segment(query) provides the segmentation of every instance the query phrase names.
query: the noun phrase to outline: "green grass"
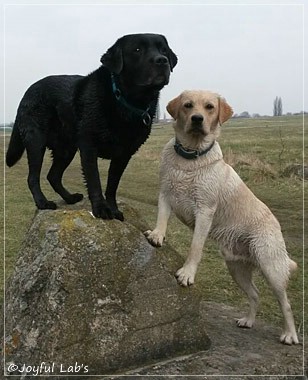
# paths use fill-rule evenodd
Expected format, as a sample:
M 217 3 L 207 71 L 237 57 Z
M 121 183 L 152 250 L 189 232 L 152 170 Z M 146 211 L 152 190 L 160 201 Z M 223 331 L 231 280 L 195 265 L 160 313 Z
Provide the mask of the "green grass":
M 220 142 L 227 161 L 231 163 L 255 194 L 270 207 L 281 223 L 282 229 L 290 255 L 299 264 L 299 269 L 290 282 L 288 292 L 298 327 L 302 324 L 303 276 L 303 233 L 302 180 L 281 176 L 282 171 L 290 164 L 302 163 L 302 116 L 249 119 L 233 119 L 223 126 Z M 155 225 L 157 211 L 159 159 L 163 146 L 173 135 L 172 123 L 154 127 L 150 138 L 132 159 L 122 179 L 117 196 L 125 199 L 138 210 L 151 226 Z M 21 243 L 35 213 L 35 207 L 27 185 L 27 163 L 25 155 L 16 166 L 6 170 L 5 193 L 5 212 L 6 238 L 5 243 L 6 277 L 12 272 Z M 218 252 L 216 244 L 208 240 L 204 249 L 204 255 L 196 279 L 197 283 L 203 290 L 204 299 L 242 306 L 246 306 L 246 299 L 233 283 Z M 256 282 L 260 290 L 261 300 L 259 316 L 275 324 L 281 324 L 281 315 L 276 301 L 261 277 L 257 275 Z M 192 233 L 172 216 L 167 233 L 167 241 L 185 257 L 190 245 Z M 64 181 L 69 190 L 85 193 L 80 167 L 79 155 L 77 155 L 65 174 Z M 46 154 L 42 175 L 42 188 L 49 199 L 58 201 L 59 197 L 53 192 L 45 179 L 50 163 L 50 157 Z M 105 185 L 109 161 L 100 161 L 100 169 L 103 186 Z

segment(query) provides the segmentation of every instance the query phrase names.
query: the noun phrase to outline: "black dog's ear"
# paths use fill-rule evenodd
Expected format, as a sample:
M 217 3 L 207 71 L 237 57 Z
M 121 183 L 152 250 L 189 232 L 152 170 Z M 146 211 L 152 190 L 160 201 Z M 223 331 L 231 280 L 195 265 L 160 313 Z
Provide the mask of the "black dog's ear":
M 163 37 L 165 41 L 167 46 L 168 46 L 168 58 L 170 65 L 171 71 L 173 71 L 173 69 L 176 65 L 178 61 L 177 57 L 170 47 L 169 47 L 166 37 L 162 36 Z
M 123 63 L 122 50 L 119 40 L 112 46 L 112 47 L 108 49 L 106 53 L 102 56 L 100 60 L 102 64 L 106 67 L 112 72 L 118 74 L 122 71 L 123 67 Z
M 172 72 L 173 70 L 173 69 L 176 65 L 178 61 L 177 57 L 173 51 L 169 48 L 169 56 L 168 56 L 170 64 L 171 70 Z

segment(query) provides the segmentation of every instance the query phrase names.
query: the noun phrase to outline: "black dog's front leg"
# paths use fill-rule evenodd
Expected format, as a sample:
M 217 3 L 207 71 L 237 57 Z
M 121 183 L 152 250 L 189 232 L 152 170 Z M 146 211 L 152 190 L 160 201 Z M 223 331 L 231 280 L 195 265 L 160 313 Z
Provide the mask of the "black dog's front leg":
M 105 193 L 106 199 L 111 209 L 113 217 L 121 221 L 124 221 L 124 217 L 122 212 L 118 208 L 116 200 L 116 194 L 119 183 L 122 175 L 132 155 L 126 155 L 128 156 L 123 156 L 112 159 L 110 165 L 108 173 L 108 179 L 106 191 Z
M 108 204 L 103 196 L 101 186 L 100 178 L 98 169 L 97 158 L 97 153 L 95 147 L 85 148 L 80 147 L 80 151 L 82 168 L 86 183 L 88 191 L 89 198 L 91 202 L 93 215 L 98 218 L 109 219 L 113 219 L 113 214 Z

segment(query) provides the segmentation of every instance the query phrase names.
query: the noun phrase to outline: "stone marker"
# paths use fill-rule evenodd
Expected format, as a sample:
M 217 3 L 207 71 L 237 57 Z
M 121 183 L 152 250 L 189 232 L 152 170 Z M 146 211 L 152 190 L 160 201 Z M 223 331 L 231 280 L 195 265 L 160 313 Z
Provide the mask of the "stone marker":
M 86 379 L 88 375 L 98 375 L 118 373 L 128 368 L 133 368 L 162 359 L 196 352 L 208 349 L 210 345 L 204 318 L 200 310 L 200 297 L 196 288 L 180 288 L 173 275 L 184 261 L 168 244 L 158 250 L 149 245 L 141 232 L 148 228 L 135 211 L 124 205 L 124 211 L 127 222 L 101 220 L 93 218 L 87 210 L 71 210 L 41 211 L 37 213 L 22 245 L 14 272 L 6 286 L 5 329 L 5 351 L 6 369 L 23 378 L 21 372 L 34 376 L 37 371 L 39 375 L 79 375 L 81 379 Z

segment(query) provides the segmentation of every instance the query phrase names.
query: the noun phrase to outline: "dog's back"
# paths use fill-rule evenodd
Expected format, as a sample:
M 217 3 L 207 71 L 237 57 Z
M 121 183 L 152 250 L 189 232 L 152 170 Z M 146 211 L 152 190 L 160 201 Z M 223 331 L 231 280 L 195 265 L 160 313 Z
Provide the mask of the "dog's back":
M 6 157 L 6 162 L 9 167 L 13 166 L 21 157 L 25 149 L 25 140 L 30 139 L 35 129 L 40 129 L 46 132 L 46 146 L 51 148 L 51 144 L 48 140 L 48 130 L 57 128 L 61 129 L 63 125 L 72 126 L 73 121 L 72 104 L 71 104 L 73 95 L 74 87 L 77 82 L 83 76 L 75 75 L 58 75 L 54 76 L 49 76 L 42 79 L 31 85 L 25 93 L 19 105 Z

